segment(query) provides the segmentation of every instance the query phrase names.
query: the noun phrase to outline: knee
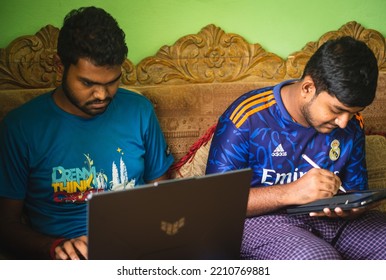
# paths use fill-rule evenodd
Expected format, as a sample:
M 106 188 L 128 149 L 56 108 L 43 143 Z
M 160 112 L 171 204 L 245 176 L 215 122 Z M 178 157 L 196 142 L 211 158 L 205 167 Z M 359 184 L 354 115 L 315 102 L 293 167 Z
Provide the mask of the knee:
M 322 242 L 303 242 L 299 244 L 299 248 L 293 248 L 292 252 L 290 252 L 293 258 L 291 259 L 300 260 L 338 260 L 342 259 L 342 257 L 337 250 L 328 243 L 320 240 Z
M 337 260 L 342 259 L 341 255 L 329 244 L 322 240 L 308 240 L 301 239 L 297 240 L 287 240 L 284 242 L 270 242 L 272 243 L 256 246 L 247 246 L 244 244 L 241 251 L 241 258 L 244 259 L 276 260 Z

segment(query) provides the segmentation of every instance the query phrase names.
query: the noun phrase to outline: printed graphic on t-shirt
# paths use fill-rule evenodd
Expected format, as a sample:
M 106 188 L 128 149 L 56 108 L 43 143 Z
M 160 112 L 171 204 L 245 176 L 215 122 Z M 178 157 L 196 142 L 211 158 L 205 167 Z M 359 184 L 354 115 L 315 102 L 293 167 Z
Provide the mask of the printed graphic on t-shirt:
M 77 167 L 73 168 L 66 168 L 62 166 L 54 167 L 52 173 L 52 185 L 54 193 L 54 202 L 73 203 L 82 203 L 86 202 L 90 193 L 109 191 L 122 190 L 135 187 L 135 179 L 129 179 L 126 166 L 121 156 L 119 162 L 120 163 L 112 162 L 112 174 L 105 174 L 103 170 L 97 170 L 92 159 L 89 154 L 84 154 L 85 158 L 85 166 L 81 168 Z

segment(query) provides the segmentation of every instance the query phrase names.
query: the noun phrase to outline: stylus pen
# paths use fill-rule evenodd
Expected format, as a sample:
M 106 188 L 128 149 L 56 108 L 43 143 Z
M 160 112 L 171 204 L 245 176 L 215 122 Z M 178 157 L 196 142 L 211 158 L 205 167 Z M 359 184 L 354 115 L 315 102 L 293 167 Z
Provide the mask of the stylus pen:
M 302 154 L 302 157 L 311 165 L 315 168 L 319 168 L 320 170 L 320 167 L 306 155 L 304 154 Z M 342 191 L 346 193 L 346 191 L 343 187 L 342 185 L 338 188 Z

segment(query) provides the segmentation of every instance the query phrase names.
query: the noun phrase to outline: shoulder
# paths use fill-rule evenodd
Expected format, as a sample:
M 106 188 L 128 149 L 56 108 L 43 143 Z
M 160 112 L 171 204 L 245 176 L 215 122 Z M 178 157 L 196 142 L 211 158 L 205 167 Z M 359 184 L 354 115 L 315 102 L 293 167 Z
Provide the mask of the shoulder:
M 42 114 L 42 111 L 49 106 L 48 103 L 50 100 L 52 92 L 48 92 L 40 95 L 15 108 L 12 110 L 5 116 L 4 121 L 11 121 L 15 120 L 28 118 L 34 116 L 38 116 Z
M 116 97 L 125 99 L 130 100 L 137 100 L 141 102 L 150 102 L 148 99 L 148 98 L 138 91 L 129 89 L 121 88 L 120 88 L 117 90 Z
M 152 108 L 154 107 L 150 100 L 145 96 L 139 92 L 134 90 L 131 90 L 123 88 L 119 88 L 114 99 L 116 99 L 119 103 L 123 103 L 127 106 L 135 106 Z
M 356 145 L 363 145 L 363 142 L 365 138 L 365 134 L 364 123 L 363 118 L 361 114 L 357 113 L 352 118 L 344 129 L 340 129 L 338 128 L 334 130 L 333 131 L 331 135 L 335 136 L 336 137 L 342 137 L 347 140 L 344 141 L 348 141 Z
M 347 129 L 349 133 L 353 133 L 355 132 L 360 134 L 364 134 L 365 129 L 365 125 L 364 120 L 362 114 L 358 113 L 356 114 L 355 114 L 349 122 L 346 128 L 346 131 Z
M 230 105 L 226 111 L 223 116 L 229 118 L 236 127 L 241 127 L 245 121 L 257 114 L 262 113 L 266 109 L 276 104 L 273 87 L 265 87 L 248 92 L 241 96 L 237 99 Z
M 244 107 L 248 106 L 251 102 L 256 101 L 261 101 L 257 103 L 259 103 L 267 96 L 272 95 L 274 87 L 263 87 L 265 88 L 261 88 L 255 89 L 245 93 L 239 97 L 232 103 L 231 108 Z

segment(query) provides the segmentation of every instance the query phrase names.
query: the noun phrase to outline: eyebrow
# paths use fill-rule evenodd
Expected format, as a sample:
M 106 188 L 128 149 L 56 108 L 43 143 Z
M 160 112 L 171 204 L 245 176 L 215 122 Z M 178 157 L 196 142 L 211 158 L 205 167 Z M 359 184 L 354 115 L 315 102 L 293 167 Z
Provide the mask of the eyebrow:
M 359 113 L 360 112 L 364 110 L 365 108 L 364 106 L 361 110 L 353 112 L 349 110 L 346 108 L 342 107 L 338 105 L 333 105 L 333 109 L 334 108 L 339 111 L 343 112 L 347 112 L 353 114 Z
M 80 77 L 79 80 L 92 84 L 97 85 L 106 86 L 108 85 L 116 82 L 121 78 L 122 74 L 121 72 L 116 78 L 106 83 L 101 83 L 90 80 L 86 78 Z

